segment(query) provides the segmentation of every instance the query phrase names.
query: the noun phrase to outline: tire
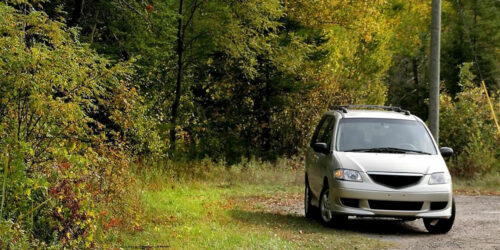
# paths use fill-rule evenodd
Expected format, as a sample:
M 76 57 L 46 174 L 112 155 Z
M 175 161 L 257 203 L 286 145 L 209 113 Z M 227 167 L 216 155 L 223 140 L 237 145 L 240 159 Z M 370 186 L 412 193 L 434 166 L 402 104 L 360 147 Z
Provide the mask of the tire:
M 346 223 L 347 221 L 347 216 L 343 215 L 334 215 L 332 211 L 329 208 L 329 202 L 330 198 L 329 194 L 329 190 L 328 186 L 325 186 L 322 191 L 320 196 L 319 209 L 319 216 L 322 223 L 326 226 L 331 227 L 335 225 L 342 225 Z
M 425 218 L 423 219 L 426 230 L 427 229 L 429 233 L 436 234 L 444 234 L 450 231 L 454 223 L 456 210 L 454 199 L 452 199 L 452 214 L 450 218 L 448 219 L 441 219 Z
M 309 184 L 306 177 L 305 185 L 304 200 L 304 207 L 305 217 L 308 218 L 313 218 L 315 215 L 315 208 L 311 203 L 312 197 L 312 193 L 310 189 Z

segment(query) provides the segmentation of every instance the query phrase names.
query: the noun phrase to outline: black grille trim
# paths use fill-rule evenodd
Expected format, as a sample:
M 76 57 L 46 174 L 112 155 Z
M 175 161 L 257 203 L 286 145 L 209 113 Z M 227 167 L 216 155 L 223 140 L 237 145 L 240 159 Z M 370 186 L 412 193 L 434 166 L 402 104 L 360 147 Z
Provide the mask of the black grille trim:
M 383 174 L 368 174 L 371 179 L 376 183 L 382 185 L 393 188 L 402 188 L 418 184 L 422 178 L 424 176 L 420 175 L 405 175 Z
M 445 208 L 448 204 L 447 200 L 446 202 L 431 202 L 430 209 L 433 210 L 441 210 Z
M 341 203 L 345 206 L 358 208 L 359 206 L 359 199 L 344 198 L 340 198 Z
M 424 202 L 415 202 L 399 201 L 395 201 L 373 200 L 368 200 L 369 205 L 371 209 L 390 210 L 396 210 L 413 211 L 417 211 L 421 210 L 423 203 Z

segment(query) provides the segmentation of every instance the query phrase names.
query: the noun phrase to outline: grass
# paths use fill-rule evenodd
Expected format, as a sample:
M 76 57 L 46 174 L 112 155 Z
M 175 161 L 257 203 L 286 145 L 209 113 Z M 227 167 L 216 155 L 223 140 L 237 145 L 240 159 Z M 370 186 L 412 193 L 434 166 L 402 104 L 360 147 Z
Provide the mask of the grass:
M 479 176 L 474 178 L 453 178 L 454 191 L 456 194 L 479 195 L 500 195 L 500 172 L 495 173 L 487 174 L 483 176 Z
M 300 214 L 302 207 L 302 171 L 289 166 L 286 160 L 271 168 L 260 163 L 216 170 L 214 174 L 201 180 L 175 181 L 158 180 L 153 177 L 147 179 L 140 191 L 144 211 L 140 230 L 128 231 L 116 229 L 113 240 L 123 247 L 167 247 L 175 249 L 193 248 L 218 249 L 295 249 L 302 248 L 377 249 L 389 247 L 388 243 L 365 237 L 358 233 L 324 227 L 315 220 L 306 219 Z

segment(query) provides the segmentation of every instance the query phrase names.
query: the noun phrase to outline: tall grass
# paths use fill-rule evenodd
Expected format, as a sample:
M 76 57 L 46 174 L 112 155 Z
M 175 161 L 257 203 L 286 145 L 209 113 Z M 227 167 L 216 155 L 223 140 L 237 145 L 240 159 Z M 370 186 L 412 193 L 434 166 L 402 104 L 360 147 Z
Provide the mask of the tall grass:
M 176 162 L 168 160 L 159 162 L 136 165 L 132 168 L 143 188 L 150 188 L 156 190 L 162 189 L 170 186 L 185 183 L 193 183 L 197 182 L 216 183 L 220 185 L 255 184 L 260 184 L 264 185 L 277 184 L 297 185 L 303 183 L 303 161 L 297 158 L 285 159 L 287 158 L 280 158 L 274 162 L 264 161 L 256 159 L 243 159 L 239 164 L 228 165 L 223 161 L 217 161 L 207 158 L 200 161 L 192 161 Z
M 306 219 L 301 213 L 301 204 L 304 173 L 303 162 L 299 159 L 279 159 L 274 162 L 266 162 L 255 159 L 245 160 L 238 164 L 228 166 L 225 162 L 207 159 L 197 162 L 173 162 L 167 161 L 149 165 L 137 165 L 134 170 L 137 176 L 137 190 L 141 198 L 141 224 L 132 231 L 114 227 L 115 233 L 108 239 L 112 247 L 154 247 L 167 246 L 174 249 L 189 249 L 193 248 L 212 249 L 263 249 L 344 248 L 377 249 L 387 247 L 387 243 L 365 237 L 357 233 L 346 232 L 324 227 L 316 221 Z

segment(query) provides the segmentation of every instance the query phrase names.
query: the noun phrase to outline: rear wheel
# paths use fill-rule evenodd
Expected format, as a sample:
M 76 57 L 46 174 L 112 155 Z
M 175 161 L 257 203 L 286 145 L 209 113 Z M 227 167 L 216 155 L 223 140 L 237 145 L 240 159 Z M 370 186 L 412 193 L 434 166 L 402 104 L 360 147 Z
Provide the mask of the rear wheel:
M 329 188 L 325 187 L 321 193 L 320 200 L 320 215 L 322 223 L 327 226 L 332 226 L 335 224 L 339 225 L 345 223 L 347 220 L 347 216 L 339 215 L 334 215 L 330 208 L 330 199 Z
M 315 210 L 311 203 L 312 197 L 312 193 L 309 186 L 307 179 L 306 178 L 305 185 L 304 203 L 304 207 L 305 217 L 308 218 L 313 218 L 314 216 L 314 210 Z
M 455 209 L 456 211 L 455 205 L 454 198 L 452 201 L 452 213 L 450 218 L 448 219 L 443 219 L 425 218 L 423 219 L 425 227 L 430 232 L 428 233 L 438 234 L 442 234 L 446 233 L 450 231 L 454 223 L 455 215 Z

